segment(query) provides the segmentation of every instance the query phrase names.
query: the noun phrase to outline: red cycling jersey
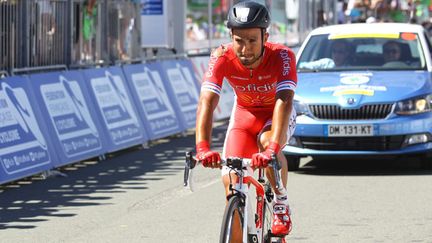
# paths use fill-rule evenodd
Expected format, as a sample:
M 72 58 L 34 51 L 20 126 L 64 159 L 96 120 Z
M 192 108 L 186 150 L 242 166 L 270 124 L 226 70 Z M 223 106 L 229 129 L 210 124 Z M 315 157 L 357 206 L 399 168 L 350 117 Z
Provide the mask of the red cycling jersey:
M 207 71 L 204 76 L 203 84 L 201 89 L 220 94 L 223 80 L 225 77 L 232 87 L 237 97 L 237 104 L 245 108 L 250 107 L 265 107 L 270 108 L 274 106 L 276 92 L 283 90 L 295 90 L 297 82 L 297 78 L 295 66 L 295 56 L 292 50 L 280 44 L 266 42 L 262 61 L 260 65 L 253 69 L 248 69 L 241 64 L 232 48 L 232 44 L 223 45 L 218 48 L 212 53 Z
M 200 90 L 213 92 L 220 95 L 223 79 L 226 78 L 236 94 L 236 99 L 231 116 L 225 140 L 222 157 L 236 156 L 234 157 L 250 158 L 252 154 L 258 152 L 257 139 L 264 128 L 271 125 L 276 93 L 283 90 L 295 90 L 297 81 L 295 62 L 295 56 L 291 49 L 279 44 L 266 42 L 262 60 L 259 66 L 253 69 L 249 69 L 243 66 L 237 57 L 233 49 L 231 44 L 219 47 L 212 53 L 207 71 Z M 292 108 L 287 135 L 288 139 L 291 136 L 295 128 L 295 112 Z M 222 174 L 228 173 L 226 170 L 222 170 Z

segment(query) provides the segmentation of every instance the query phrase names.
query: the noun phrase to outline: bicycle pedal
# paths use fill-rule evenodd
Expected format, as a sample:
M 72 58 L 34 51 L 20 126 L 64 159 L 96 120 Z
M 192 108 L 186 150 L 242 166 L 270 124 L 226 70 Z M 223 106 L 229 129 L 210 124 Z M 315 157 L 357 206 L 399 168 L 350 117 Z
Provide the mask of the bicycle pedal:
M 281 237 L 275 236 L 273 236 L 270 242 L 271 243 L 286 243 L 285 236 Z
M 276 238 L 281 239 L 285 238 L 288 234 L 284 235 L 276 235 L 270 232 L 269 231 L 269 236 L 273 238 Z

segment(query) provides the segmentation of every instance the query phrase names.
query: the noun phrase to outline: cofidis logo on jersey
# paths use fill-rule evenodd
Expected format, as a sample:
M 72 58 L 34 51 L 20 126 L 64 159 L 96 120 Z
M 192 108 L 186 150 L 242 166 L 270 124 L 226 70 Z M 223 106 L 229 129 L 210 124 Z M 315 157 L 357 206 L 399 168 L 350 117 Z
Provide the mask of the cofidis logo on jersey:
M 235 90 L 242 92 L 253 92 L 266 93 L 276 89 L 276 83 L 270 84 L 266 83 L 268 84 L 260 85 L 253 84 L 241 85 L 235 85 Z
M 220 56 L 222 56 L 227 50 L 227 48 L 223 45 L 222 45 L 213 52 L 212 53 L 210 57 L 210 60 L 208 65 L 208 69 L 205 76 L 209 78 L 213 76 L 213 73 L 215 65 Z
M 282 59 L 283 64 L 282 75 L 285 76 L 289 74 L 290 69 L 290 65 L 291 59 L 289 55 L 289 53 L 287 49 L 283 49 L 280 51 L 280 55 Z

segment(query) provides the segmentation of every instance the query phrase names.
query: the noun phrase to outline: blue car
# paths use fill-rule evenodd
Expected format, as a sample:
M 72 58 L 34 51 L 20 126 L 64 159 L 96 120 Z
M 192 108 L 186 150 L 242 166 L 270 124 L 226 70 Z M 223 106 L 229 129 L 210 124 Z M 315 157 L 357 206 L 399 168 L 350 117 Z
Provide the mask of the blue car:
M 297 125 L 294 135 L 282 151 L 289 158 L 289 170 L 298 170 L 299 158 L 309 156 L 315 158 L 322 157 L 339 158 L 378 156 L 398 157 L 403 156 L 420 156 L 423 165 L 430 168 L 432 163 L 432 77 L 431 43 L 425 31 L 420 25 L 393 23 L 379 23 L 369 24 L 336 25 L 318 28 L 311 32 L 301 46 L 297 55 L 298 85 L 294 99 L 294 104 L 297 114 Z

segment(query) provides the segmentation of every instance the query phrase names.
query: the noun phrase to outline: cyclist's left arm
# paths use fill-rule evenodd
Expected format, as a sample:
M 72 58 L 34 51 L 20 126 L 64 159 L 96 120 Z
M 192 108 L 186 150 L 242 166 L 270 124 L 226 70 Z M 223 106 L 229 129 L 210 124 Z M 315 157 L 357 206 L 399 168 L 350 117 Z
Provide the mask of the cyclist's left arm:
M 282 146 L 284 145 L 286 139 L 285 135 L 289 125 L 289 118 L 291 114 L 293 105 L 294 91 L 296 87 L 297 83 L 296 61 L 294 53 L 290 49 L 286 49 L 287 51 L 287 55 L 280 55 L 285 57 L 284 59 L 282 56 L 282 61 L 280 69 L 280 73 L 277 84 L 276 89 L 275 107 L 274 108 L 272 120 L 272 125 L 270 141 L 275 142 Z M 289 69 L 286 63 L 287 61 L 289 61 Z
M 294 94 L 294 90 L 285 90 L 279 92 L 276 96 L 276 100 L 272 120 L 272 130 L 270 141 L 274 141 L 281 145 L 286 142 L 285 139 L 285 135 L 288 128 L 289 122 L 289 118 L 291 114 Z

